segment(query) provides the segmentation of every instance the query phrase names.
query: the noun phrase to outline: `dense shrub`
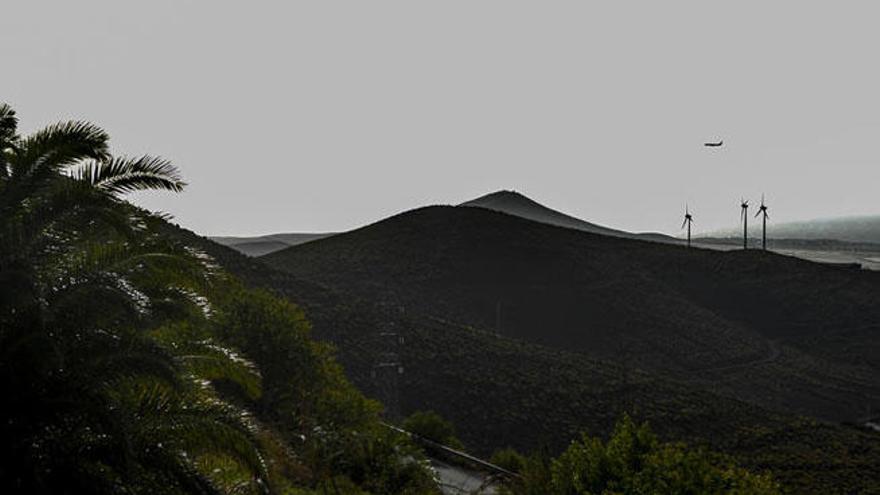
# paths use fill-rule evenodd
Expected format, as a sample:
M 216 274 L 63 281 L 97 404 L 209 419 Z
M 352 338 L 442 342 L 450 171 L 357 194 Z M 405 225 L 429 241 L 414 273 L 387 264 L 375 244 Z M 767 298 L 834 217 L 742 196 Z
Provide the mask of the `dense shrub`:
M 456 449 L 463 449 L 464 447 L 461 441 L 457 438 L 455 428 L 453 424 L 436 413 L 432 411 L 418 411 L 403 420 L 402 425 L 404 429 L 421 437 Z
M 527 460 L 520 471 L 522 478 L 513 480 L 508 487 L 509 492 L 520 494 L 572 495 L 579 494 L 666 494 L 689 495 L 722 494 L 757 495 L 779 494 L 779 487 L 769 476 L 753 474 L 736 466 L 726 457 L 700 450 L 689 450 L 684 445 L 659 442 L 646 424 L 638 425 L 625 415 L 617 424 L 611 437 L 606 441 L 586 435 L 575 441 L 558 457 L 552 461 L 538 457 Z

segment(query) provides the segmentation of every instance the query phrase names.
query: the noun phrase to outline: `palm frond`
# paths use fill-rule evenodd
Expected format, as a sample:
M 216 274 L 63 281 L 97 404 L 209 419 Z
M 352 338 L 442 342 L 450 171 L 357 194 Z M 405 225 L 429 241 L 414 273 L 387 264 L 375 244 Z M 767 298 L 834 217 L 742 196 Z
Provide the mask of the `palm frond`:
M 177 192 L 181 191 L 185 185 L 177 168 L 168 161 L 160 158 L 145 155 L 139 158 L 132 158 L 119 157 L 104 161 L 94 161 L 81 165 L 72 171 L 72 176 L 78 180 L 88 182 L 98 189 L 114 195 L 125 194 L 133 191 L 162 189 Z
M 109 135 L 101 128 L 88 122 L 80 121 L 69 121 L 50 125 L 22 139 L 19 144 L 19 149 L 12 161 L 12 174 L 20 177 L 40 175 L 45 171 L 56 172 L 65 167 L 86 159 L 99 160 L 109 160 Z
M 184 354 L 178 357 L 198 378 L 212 381 L 225 380 L 235 384 L 245 395 L 249 400 L 258 400 L 261 395 L 261 377 L 256 366 L 233 351 L 209 342 L 197 342 L 188 344 Z
M 7 164 L 7 154 L 18 140 L 17 131 L 18 120 L 15 111 L 7 103 L 0 103 L 0 192 L 2 194 L 3 182 L 8 176 L 9 172 Z
M 38 197 L 41 192 L 62 177 L 61 172 L 67 167 L 87 159 L 102 160 L 109 159 L 108 135 L 98 127 L 86 122 L 67 122 L 50 126 L 17 141 L 15 148 L 10 152 L 5 153 L 7 160 L 7 177 L 3 182 L 3 190 L 0 196 L 0 210 L 7 210 Z
M 116 399 L 121 410 L 133 415 L 139 420 L 125 423 L 124 427 L 131 428 L 130 437 L 134 442 L 131 454 L 150 462 L 160 461 L 166 464 L 165 470 L 172 472 L 178 470 L 183 473 L 191 468 L 210 479 L 212 474 L 200 471 L 198 461 L 204 456 L 222 456 L 235 463 L 248 480 L 268 480 L 267 467 L 254 436 L 255 426 L 251 425 L 245 412 L 210 395 L 195 397 L 191 394 L 184 394 L 159 382 L 141 379 L 131 380 L 128 386 L 117 386 L 110 392 Z M 153 459 L 144 459 L 144 452 Z
M 12 142 L 16 139 L 16 135 L 18 120 L 15 110 L 9 105 L 5 103 L 0 103 L 0 143 L 7 144 Z

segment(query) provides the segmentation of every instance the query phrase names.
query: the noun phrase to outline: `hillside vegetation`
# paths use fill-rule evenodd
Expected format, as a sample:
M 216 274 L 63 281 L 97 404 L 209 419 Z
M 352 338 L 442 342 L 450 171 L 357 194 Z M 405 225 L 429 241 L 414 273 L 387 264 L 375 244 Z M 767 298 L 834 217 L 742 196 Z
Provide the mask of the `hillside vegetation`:
M 276 253 L 263 258 L 268 264 L 301 278 L 386 304 L 404 306 L 409 313 L 445 321 L 644 369 L 660 371 L 681 380 L 725 389 L 726 394 L 766 406 L 838 421 L 858 419 L 870 404 L 880 404 L 880 378 L 875 353 L 880 327 L 880 273 L 837 269 L 793 258 L 756 251 L 720 252 L 607 237 L 549 226 L 478 208 L 431 207 L 409 212 L 362 229 Z
M 487 450 L 510 445 L 528 449 L 544 444 L 559 448 L 582 430 L 606 434 L 619 414 L 630 409 L 653 424 L 663 438 L 699 441 L 738 455 L 751 466 L 770 467 L 789 485 L 803 490 L 846 485 L 865 486 L 863 474 L 874 470 L 875 434 L 769 413 L 766 409 L 838 420 L 855 419 L 877 396 L 875 337 L 877 274 L 847 271 L 766 253 L 719 252 L 604 237 L 540 224 L 477 208 L 432 207 L 409 212 L 356 231 L 269 255 L 265 261 L 291 274 L 286 277 L 266 269 L 253 282 L 271 285 L 302 302 L 316 323 L 317 335 L 334 341 L 351 376 L 365 389 L 370 386 L 368 350 L 381 353 L 377 330 L 391 325 L 408 335 L 402 350 L 407 371 L 400 389 L 405 412 L 431 408 L 454 420 L 466 444 Z M 344 326 L 324 327 L 327 314 L 343 315 Z M 325 296 L 312 299 L 302 292 L 305 286 L 320 287 Z M 364 315 L 374 315 L 359 321 L 350 314 L 355 303 Z M 465 414 L 457 404 L 474 404 Z

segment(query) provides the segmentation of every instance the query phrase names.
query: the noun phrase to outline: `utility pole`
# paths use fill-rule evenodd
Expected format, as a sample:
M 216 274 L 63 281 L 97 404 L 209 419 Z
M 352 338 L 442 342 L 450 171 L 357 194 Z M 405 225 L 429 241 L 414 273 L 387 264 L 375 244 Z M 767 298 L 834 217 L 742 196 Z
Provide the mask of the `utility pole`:
M 384 331 L 379 333 L 380 343 L 382 350 L 372 368 L 371 375 L 380 401 L 385 407 L 385 415 L 388 420 L 395 421 L 401 418 L 399 382 L 404 372 L 404 368 L 400 358 L 400 348 L 404 343 L 404 338 L 395 331 Z

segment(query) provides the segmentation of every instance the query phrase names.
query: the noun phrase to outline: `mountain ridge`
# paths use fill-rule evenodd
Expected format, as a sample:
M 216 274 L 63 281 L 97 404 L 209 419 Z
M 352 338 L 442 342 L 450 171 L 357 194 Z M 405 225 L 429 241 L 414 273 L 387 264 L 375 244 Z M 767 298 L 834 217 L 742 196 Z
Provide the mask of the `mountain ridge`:
M 682 240 L 663 234 L 650 232 L 646 233 L 634 233 L 611 228 L 589 222 L 548 207 L 514 190 L 500 190 L 465 202 L 458 205 L 468 207 L 480 207 L 547 224 L 589 232 L 602 235 L 665 242 L 678 243 Z

